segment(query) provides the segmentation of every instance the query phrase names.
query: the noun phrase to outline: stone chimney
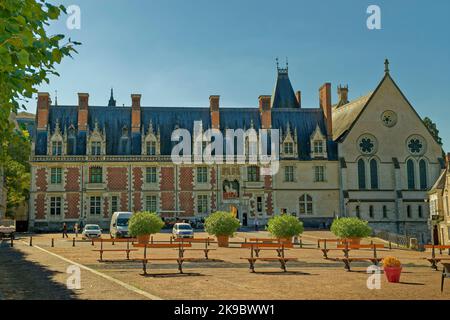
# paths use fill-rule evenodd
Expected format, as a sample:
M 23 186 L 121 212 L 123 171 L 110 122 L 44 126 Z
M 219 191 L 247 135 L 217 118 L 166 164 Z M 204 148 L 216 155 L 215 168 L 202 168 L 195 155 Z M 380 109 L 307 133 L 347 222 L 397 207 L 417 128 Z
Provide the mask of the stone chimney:
M 296 97 L 296 99 L 300 108 L 301 108 L 301 91 L 296 91 L 295 95 Z
M 38 93 L 37 111 L 36 116 L 37 130 L 47 130 L 48 120 L 50 102 L 50 98 L 49 93 L 45 92 Z
M 326 123 L 327 133 L 328 138 L 332 139 L 332 112 L 331 91 L 331 83 L 325 83 L 319 90 L 319 96 L 320 108 L 322 109 Z
M 446 162 L 447 168 L 449 168 L 450 170 L 450 153 L 447 153 L 446 156 Z
M 78 93 L 78 130 L 81 131 L 87 131 L 88 127 L 89 98 L 89 94 L 87 93 Z
M 271 96 L 267 95 L 263 95 L 259 96 L 259 109 L 261 117 L 261 128 L 264 129 L 271 129 L 271 124 L 272 126 L 271 119 Z
M 210 105 L 210 112 L 212 129 L 220 129 L 220 113 L 219 109 L 220 103 L 220 96 L 218 95 L 212 95 L 209 97 Z
M 347 86 L 343 86 L 339 85 L 337 91 L 339 100 L 338 105 L 339 106 L 341 106 L 346 104 L 349 102 L 348 99 L 348 84 Z
M 131 94 L 132 104 L 132 133 L 136 133 L 140 132 L 141 122 L 141 94 Z

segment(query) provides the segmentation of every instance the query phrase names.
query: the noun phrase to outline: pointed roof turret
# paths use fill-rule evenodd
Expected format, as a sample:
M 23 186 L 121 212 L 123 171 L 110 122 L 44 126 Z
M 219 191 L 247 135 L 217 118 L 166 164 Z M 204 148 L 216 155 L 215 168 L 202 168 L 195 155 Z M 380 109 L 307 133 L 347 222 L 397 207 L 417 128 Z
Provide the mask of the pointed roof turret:
M 114 99 L 113 92 L 113 88 L 111 88 L 111 93 L 110 98 L 108 104 L 108 106 L 111 106 L 109 107 L 114 106 L 115 108 L 116 104 L 116 100 Z
M 288 76 L 288 62 L 286 62 L 285 68 L 280 68 L 278 58 L 276 59 L 277 67 L 277 79 L 276 83 L 271 100 L 272 104 L 272 108 L 298 108 L 300 107 L 296 98 L 295 94 Z

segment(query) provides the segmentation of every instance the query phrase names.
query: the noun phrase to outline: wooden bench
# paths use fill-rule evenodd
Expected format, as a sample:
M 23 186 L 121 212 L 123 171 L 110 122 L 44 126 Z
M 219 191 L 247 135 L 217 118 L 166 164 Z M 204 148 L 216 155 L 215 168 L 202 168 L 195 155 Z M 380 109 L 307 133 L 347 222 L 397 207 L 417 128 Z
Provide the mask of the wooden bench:
M 181 248 L 181 251 L 183 257 L 184 255 L 184 251 L 203 251 L 205 256 L 205 260 L 209 260 L 209 252 L 217 249 L 213 249 L 209 248 L 210 243 L 214 241 L 214 239 L 212 238 L 178 238 L 173 240 L 174 242 L 183 243 L 191 243 L 189 244 L 196 243 L 200 243 L 205 245 L 206 246 L 202 249 L 198 248 L 187 249 Z
M 448 252 L 449 256 L 450 256 L 450 245 L 424 245 L 425 250 L 426 249 L 431 249 L 432 254 L 431 258 L 423 258 L 427 260 L 431 263 L 431 269 L 438 271 L 438 267 L 437 264 L 442 261 L 450 260 L 450 257 L 444 257 L 436 257 L 436 249 L 440 250 L 439 251 L 439 254 L 442 255 L 442 250 L 448 250 Z
M 377 249 L 383 249 L 385 245 L 381 244 L 370 244 L 350 245 L 347 243 L 344 245 L 338 245 L 336 249 L 327 249 L 330 250 L 340 250 L 344 252 L 344 258 L 326 258 L 335 261 L 343 261 L 344 265 L 346 271 L 351 271 L 351 263 L 357 261 L 371 261 L 374 265 L 378 265 L 383 258 L 379 258 L 377 255 Z M 350 257 L 349 254 L 351 250 L 358 250 L 360 249 L 371 249 L 373 253 L 373 257 Z
M 100 238 L 101 239 L 94 239 L 93 238 L 92 243 L 96 242 L 100 242 L 100 249 L 96 250 L 92 250 L 92 251 L 100 253 L 100 257 L 99 261 L 102 262 L 103 260 L 103 253 L 106 252 L 126 252 L 126 259 L 130 261 L 130 252 L 133 251 L 139 251 L 136 249 L 130 249 L 130 245 L 129 247 L 130 241 L 132 244 L 132 240 L 134 241 L 137 239 L 126 239 L 120 239 L 122 241 L 117 241 L 118 239 L 104 239 Z M 113 240 L 117 240 L 114 242 L 126 242 L 127 244 L 127 248 L 125 249 L 105 249 L 103 248 L 103 244 L 104 242 L 109 243 L 113 242 L 111 241 Z
M 297 258 L 288 258 L 284 255 L 286 246 L 292 248 L 292 244 L 276 243 L 244 243 L 240 246 L 243 248 L 250 248 L 250 257 L 246 258 L 239 258 L 244 259 L 248 261 L 250 266 L 249 267 L 251 272 L 255 272 L 255 265 L 256 261 L 269 261 L 267 262 L 277 261 L 280 263 L 280 267 L 285 273 L 287 270 L 286 263 L 290 261 L 297 261 Z M 278 257 L 274 258 L 275 257 L 264 257 L 254 256 L 254 251 L 256 254 L 256 250 L 260 250 L 264 248 L 271 250 L 276 250 L 278 253 Z
M 446 278 L 450 278 L 450 263 L 442 263 L 443 265 L 443 270 L 441 280 L 441 292 L 443 292 L 444 284 L 444 279 Z
M 195 261 L 199 259 L 195 258 L 187 258 L 183 257 L 182 249 L 193 246 L 189 243 L 183 243 L 170 243 L 136 244 L 132 246 L 140 248 L 144 248 L 144 254 L 143 258 L 135 258 L 131 261 L 138 261 L 142 262 L 144 275 L 147 275 L 147 263 L 153 261 L 177 261 L 179 273 L 183 273 L 182 265 L 186 261 Z M 151 258 L 147 256 L 147 249 L 160 249 L 163 248 L 178 248 L 178 257 L 175 258 L 171 257 L 155 258 Z

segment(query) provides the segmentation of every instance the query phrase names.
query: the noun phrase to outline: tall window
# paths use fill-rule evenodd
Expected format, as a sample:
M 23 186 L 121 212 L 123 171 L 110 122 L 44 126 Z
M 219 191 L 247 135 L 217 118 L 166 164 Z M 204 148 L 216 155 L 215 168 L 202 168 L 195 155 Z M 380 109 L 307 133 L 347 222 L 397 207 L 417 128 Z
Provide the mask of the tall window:
M 208 210 L 208 196 L 206 195 L 198 195 L 197 198 L 197 212 L 200 214 L 206 214 Z
M 378 165 L 376 160 L 374 159 L 373 158 L 370 162 L 371 183 L 371 189 L 378 189 Z
M 91 155 L 101 155 L 101 142 L 99 141 L 95 141 L 91 142 Z
M 409 205 L 407 205 L 407 217 L 410 218 L 411 218 L 412 214 L 411 216 L 411 206 Z
M 60 141 L 53 141 L 52 144 L 52 155 L 57 156 L 58 156 L 62 155 L 62 142 Z
M 388 217 L 387 212 L 387 206 L 385 205 L 383 205 L 383 218 L 387 218 Z
M 358 162 L 358 179 L 359 189 L 365 189 L 366 187 L 365 167 L 365 163 L 363 159 L 360 159 Z
M 313 213 L 313 205 L 312 198 L 311 196 L 307 194 L 303 194 L 299 199 L 299 210 L 300 214 L 305 215 L 312 215 Z
M 157 197 L 153 195 L 149 196 L 146 196 L 146 206 L 145 204 L 146 211 L 153 212 L 157 212 Z
M 90 199 L 90 214 L 93 215 L 100 215 L 101 213 L 101 197 L 99 196 L 91 196 Z
M 156 183 L 157 181 L 157 172 L 156 167 L 147 167 L 146 170 L 146 183 Z
M 370 205 L 369 208 L 369 216 L 370 218 L 374 218 L 374 209 L 373 205 Z
M 263 211 L 262 201 L 262 197 L 260 196 L 258 196 L 257 199 L 257 212 L 260 213 Z
M 288 155 L 292 155 L 293 153 L 293 143 L 291 142 L 285 142 L 284 145 L 284 153 Z
M 247 175 L 248 181 L 252 182 L 256 182 L 259 181 L 259 168 L 256 166 L 251 166 L 247 168 Z
M 61 215 L 61 197 L 51 197 L 50 200 L 50 215 L 54 215 L 53 216 L 57 215 Z
M 356 212 L 356 217 L 360 218 L 361 214 L 360 213 L 360 206 L 356 206 L 355 210 Z
M 423 159 L 419 161 L 419 165 L 420 181 L 420 187 L 422 190 L 426 190 L 428 186 L 427 181 L 427 166 L 425 160 L 424 161 Z
M 413 160 L 409 159 L 407 162 L 407 173 L 408 185 L 408 189 L 412 190 L 415 189 L 415 179 L 414 164 Z
M 323 141 L 319 140 L 320 141 L 314 141 L 314 153 L 319 154 L 323 153 Z
M 146 144 L 146 154 L 149 155 L 156 155 L 156 142 L 154 141 L 147 141 Z
M 286 166 L 285 169 L 285 181 L 288 182 L 293 182 L 294 180 L 294 167 L 292 166 Z
M 62 168 L 51 168 L 51 184 L 61 184 L 62 182 Z
M 89 178 L 90 183 L 102 183 L 103 179 L 102 167 L 91 167 L 90 170 L 90 180 Z
M 111 209 L 112 215 L 113 213 L 118 211 L 118 196 L 112 196 L 111 199 Z
M 197 183 L 207 183 L 207 167 L 197 167 Z
M 71 155 L 75 155 L 76 153 L 76 137 L 75 133 L 73 129 L 72 128 L 69 132 L 67 140 L 67 154 Z
M 421 205 L 419 205 L 418 208 L 418 216 L 419 218 L 423 218 L 423 209 Z
M 316 166 L 314 167 L 315 175 L 315 182 L 324 182 L 325 180 L 325 167 L 323 166 Z

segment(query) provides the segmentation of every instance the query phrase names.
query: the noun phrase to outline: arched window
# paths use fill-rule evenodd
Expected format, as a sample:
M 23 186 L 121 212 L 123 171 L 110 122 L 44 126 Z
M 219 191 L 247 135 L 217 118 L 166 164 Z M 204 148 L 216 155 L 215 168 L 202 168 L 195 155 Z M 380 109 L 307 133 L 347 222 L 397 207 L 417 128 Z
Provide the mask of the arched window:
M 299 211 L 301 215 L 312 215 L 313 213 L 313 205 L 312 198 L 311 196 L 307 194 L 303 194 L 299 199 Z
M 423 160 L 423 159 L 419 161 L 419 165 L 420 183 L 420 187 L 422 190 L 426 190 L 427 188 L 427 166 L 425 160 Z
M 407 162 L 407 173 L 408 185 L 408 189 L 412 190 L 415 189 L 415 171 L 414 164 L 413 160 L 409 159 Z
M 363 159 L 360 159 L 358 162 L 358 175 L 359 189 L 365 189 L 366 187 L 365 167 L 365 163 Z
M 376 159 L 372 159 L 370 162 L 370 166 L 371 182 L 371 188 L 374 189 L 378 189 L 378 165 Z

